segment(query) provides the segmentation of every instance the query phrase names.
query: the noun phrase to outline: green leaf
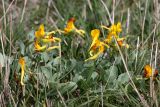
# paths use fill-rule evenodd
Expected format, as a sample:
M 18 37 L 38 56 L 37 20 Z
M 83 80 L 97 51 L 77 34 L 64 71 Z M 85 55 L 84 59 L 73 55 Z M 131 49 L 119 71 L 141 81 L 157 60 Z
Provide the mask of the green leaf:
M 121 62 L 121 57 L 119 56 L 117 57 L 115 57 L 115 65 L 122 63 Z
M 91 76 L 92 79 L 94 80 L 98 75 L 98 73 L 97 72 L 93 72 Z
M 127 73 L 123 73 L 119 75 L 118 80 L 119 83 L 124 84 L 129 81 L 129 78 Z
M 60 57 L 56 57 L 53 62 L 55 66 L 56 65 L 60 64 Z
M 62 83 L 58 85 L 60 86 L 58 86 L 60 91 L 61 91 L 62 94 L 66 92 L 70 92 L 69 93 L 74 91 L 77 87 L 77 84 L 74 82 L 68 82 L 66 83 Z
M 27 36 L 27 39 L 31 41 L 34 41 L 35 35 L 34 36 L 34 31 L 32 29 L 32 32 L 31 30 Z
M 74 59 L 70 59 L 72 67 L 75 67 L 77 63 L 78 62 Z
M 42 73 L 44 73 L 44 74 L 47 79 L 51 78 L 52 74 L 53 73 L 49 72 L 49 70 L 45 67 L 41 67 Z
M 117 79 L 118 73 L 118 68 L 115 66 L 111 66 L 107 71 L 106 69 L 107 78 L 108 76 L 107 81 L 110 82 L 111 80 L 111 82 L 116 79 Z
M 21 54 L 24 55 L 25 51 L 25 46 L 23 42 L 22 41 L 18 44 L 20 45 Z
M 79 81 L 83 79 L 83 77 L 81 75 L 77 74 L 75 74 L 75 78 L 74 76 L 73 81 L 77 83 Z
M 46 62 L 50 59 L 47 53 L 45 52 L 41 55 L 41 59 L 42 59 Z

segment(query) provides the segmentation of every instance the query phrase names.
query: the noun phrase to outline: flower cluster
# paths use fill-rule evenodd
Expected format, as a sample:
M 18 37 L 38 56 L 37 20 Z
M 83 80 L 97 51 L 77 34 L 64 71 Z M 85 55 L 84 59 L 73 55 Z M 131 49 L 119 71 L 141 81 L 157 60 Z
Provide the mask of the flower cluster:
M 45 32 L 44 27 L 44 26 L 42 23 L 39 28 L 35 33 L 35 37 L 34 46 L 36 51 L 45 51 L 43 50 L 49 51 L 53 49 L 59 48 L 59 46 L 51 46 L 50 43 L 57 42 L 61 42 L 61 39 L 53 36 L 53 34 L 57 33 L 54 31 L 49 32 Z
M 129 48 L 129 45 L 125 43 L 124 42 L 125 38 L 121 38 L 119 37 L 119 33 L 122 31 L 121 24 L 119 21 L 116 26 L 114 23 L 111 27 L 101 26 L 103 28 L 109 30 L 109 32 L 105 39 L 102 41 L 99 40 L 100 31 L 99 29 L 95 29 L 91 31 L 92 42 L 90 48 L 89 47 L 89 52 L 91 57 L 85 60 L 86 61 L 90 60 L 95 59 L 101 54 L 103 53 L 105 48 L 103 47 L 105 47 L 109 48 L 111 44 L 114 39 L 114 37 L 120 47 L 124 47 Z
M 70 18 L 67 23 L 66 28 L 65 26 L 64 30 L 58 29 L 54 31 L 49 32 L 45 32 L 44 27 L 44 26 L 42 23 L 39 28 L 35 33 L 35 39 L 34 46 L 36 51 L 42 51 L 44 50 L 49 51 L 53 49 L 59 48 L 59 46 L 51 46 L 47 47 L 48 45 L 48 43 L 57 42 L 61 42 L 61 39 L 56 37 L 53 37 L 53 34 L 58 33 L 56 32 L 60 33 L 67 34 L 71 32 L 75 32 L 82 36 L 84 36 L 85 32 L 85 31 L 81 29 L 77 29 L 74 24 L 75 20 L 75 18 Z
M 75 18 L 70 18 L 67 22 L 66 26 L 62 29 L 64 30 L 58 29 L 50 32 L 46 32 L 43 24 L 40 25 L 37 31 L 35 31 L 35 35 L 34 44 L 35 51 L 41 52 L 45 51 L 49 51 L 55 49 L 59 49 L 60 47 L 61 39 L 57 37 L 54 36 L 54 34 L 59 33 L 59 34 L 63 34 L 65 35 L 71 32 L 74 32 L 81 36 L 84 36 L 85 32 L 84 30 L 80 29 L 77 28 L 74 23 L 75 23 Z M 120 47 L 124 47 L 129 48 L 129 45 L 125 43 L 124 42 L 125 38 L 120 38 L 118 34 L 122 32 L 121 24 L 120 22 L 116 24 L 118 25 L 113 24 L 111 27 L 101 26 L 103 28 L 108 30 L 108 34 L 105 39 L 101 40 L 99 37 L 100 35 L 100 30 L 98 29 L 93 29 L 91 32 L 92 43 L 91 44 L 89 50 L 90 57 L 87 59 L 85 61 L 97 59 L 99 56 L 100 55 L 104 53 L 105 48 L 110 48 L 113 40 L 115 39 Z M 23 81 L 25 68 L 25 62 L 24 58 L 20 58 L 19 61 L 19 63 L 21 67 L 21 85 L 24 85 Z M 57 43 L 59 43 L 59 45 L 54 45 Z
M 95 29 L 91 31 L 92 43 L 89 49 L 90 53 L 89 51 L 91 57 L 85 60 L 86 61 L 96 59 L 99 55 L 103 53 L 105 48 L 103 47 L 105 46 L 109 48 L 109 46 L 103 42 L 99 40 L 100 30 L 99 29 Z
M 85 32 L 85 31 L 81 29 L 77 29 L 77 27 L 75 27 L 74 22 L 75 22 L 75 18 L 70 18 L 67 23 L 67 24 L 63 30 L 59 29 L 55 30 L 56 31 L 46 32 L 43 24 L 40 25 L 37 31 L 35 31 L 34 46 L 35 51 L 40 52 L 46 51 L 50 51 L 54 49 L 58 49 L 60 48 L 59 44 L 58 46 L 54 44 L 56 43 L 60 43 L 61 41 L 61 39 L 56 37 L 54 37 L 55 32 L 56 33 L 60 33 L 67 34 L 71 32 L 75 32 L 82 36 L 84 36 Z M 24 85 L 23 81 L 25 69 L 25 61 L 24 57 L 20 57 L 19 59 L 19 63 L 21 68 L 21 83 L 22 87 Z
M 129 45 L 125 43 L 124 42 L 125 38 L 121 38 L 119 37 L 119 33 L 123 31 L 122 30 L 121 24 L 119 21 L 116 26 L 114 23 L 110 28 L 109 26 L 109 28 L 105 26 L 100 26 L 103 28 L 109 30 L 109 32 L 105 40 L 105 43 L 110 44 L 112 42 L 113 38 L 115 38 L 119 46 L 121 47 L 125 46 L 123 47 L 129 48 Z

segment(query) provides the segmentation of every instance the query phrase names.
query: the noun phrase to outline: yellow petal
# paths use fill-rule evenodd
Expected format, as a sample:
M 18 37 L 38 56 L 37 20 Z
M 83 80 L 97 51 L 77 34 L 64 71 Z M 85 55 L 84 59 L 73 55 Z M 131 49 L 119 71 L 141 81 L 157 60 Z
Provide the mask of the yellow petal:
M 61 39 L 56 37 L 54 37 L 54 40 L 60 42 L 61 42 Z
M 76 32 L 82 36 L 84 36 L 85 32 L 86 31 L 79 29 L 81 30 L 75 29 Z
M 116 32 L 116 25 L 113 24 L 110 28 L 109 31 L 112 32 Z
M 21 85 L 23 86 L 24 85 L 23 81 L 24 77 L 24 69 L 25 68 L 21 67 Z
M 47 36 L 53 34 L 57 33 L 55 32 L 57 31 L 50 31 L 52 32 L 48 32 L 47 35 Z
M 113 34 L 109 33 L 106 38 L 105 41 L 105 42 L 109 44 L 110 42 L 111 44 L 112 39 L 112 35 Z
M 119 21 L 117 24 L 117 30 L 116 28 L 117 33 L 120 33 L 122 31 L 121 24 Z
M 100 30 L 99 29 L 95 29 L 91 31 L 92 43 L 89 49 L 90 50 L 95 44 L 99 44 L 100 41 L 98 40 L 100 32 Z
M 85 60 L 85 61 L 97 59 L 98 57 L 101 53 L 102 52 L 98 52 L 98 53 Z
M 92 43 L 89 49 L 90 50 L 92 48 L 96 49 L 99 45 L 100 43 L 100 41 L 95 39 L 92 41 Z
M 57 46 L 51 46 L 53 47 L 49 47 L 46 51 L 49 51 L 55 49 L 59 49 L 61 47 Z
M 21 85 L 23 86 L 24 85 L 23 81 L 24 75 L 25 64 L 25 60 L 22 56 L 19 60 L 19 63 L 21 67 Z
M 98 39 L 99 38 L 100 30 L 99 29 L 95 29 L 91 31 L 91 35 L 92 39 Z
M 108 30 L 111 29 L 103 25 L 100 27 Z
M 68 33 L 76 29 L 75 24 L 74 26 L 75 18 L 70 18 L 67 23 L 66 27 L 64 29 L 65 33 Z
M 97 58 L 99 55 L 100 54 L 95 54 L 95 55 L 85 60 L 85 61 L 97 59 Z
M 125 43 L 123 43 L 122 46 L 126 47 L 128 50 L 129 46 L 129 45 Z
M 121 41 L 125 40 L 125 38 L 117 38 L 117 41 Z
M 108 48 L 110 48 L 110 46 L 109 45 L 104 43 L 105 42 L 101 42 L 101 44 L 102 44 Z
M 70 32 L 74 30 L 73 29 L 65 28 L 64 31 L 65 35 L 66 34 Z
M 104 46 L 101 44 L 99 47 L 99 52 L 102 53 L 104 52 Z
M 46 49 L 46 45 L 44 46 L 40 46 L 34 50 L 38 51 L 41 51 L 45 49 Z
M 144 77 L 146 78 L 150 78 L 152 74 L 152 69 L 150 65 L 145 65 L 144 70 Z
M 42 46 L 40 46 L 40 44 L 36 41 L 35 40 L 34 46 L 36 51 L 41 51 L 45 49 L 46 49 L 46 45 Z
M 126 43 L 125 46 L 128 50 L 129 46 L 128 43 L 127 45 Z
M 36 38 L 41 38 L 45 36 L 44 26 L 45 25 L 41 24 L 37 32 L 36 30 L 35 33 Z
M 118 37 L 117 42 L 120 47 L 125 46 L 123 47 L 129 48 L 129 45 L 125 43 L 124 42 L 125 38 L 119 38 Z
M 92 49 L 90 52 L 91 57 L 85 60 L 85 61 L 97 59 L 97 58 L 100 54 L 104 52 L 104 46 L 101 44 L 100 44 L 98 52 L 94 55 L 93 54 Z
M 93 56 L 93 51 L 92 50 L 89 52 L 90 56 Z
M 19 62 L 20 65 L 24 66 L 25 65 L 25 61 L 24 57 L 20 57 Z
M 43 41 L 41 42 L 45 43 L 54 42 L 55 41 L 54 38 L 45 38 L 41 40 Z

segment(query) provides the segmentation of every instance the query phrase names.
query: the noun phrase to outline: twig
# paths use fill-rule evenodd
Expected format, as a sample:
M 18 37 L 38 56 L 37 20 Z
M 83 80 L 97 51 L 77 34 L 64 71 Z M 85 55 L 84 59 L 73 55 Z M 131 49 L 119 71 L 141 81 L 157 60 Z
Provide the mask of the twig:
M 11 90 L 10 91 L 10 96 L 13 103 L 13 106 L 16 107 L 17 107 L 17 106 L 13 97 Z
M 150 97 L 153 98 L 153 76 L 152 78 L 153 74 L 153 73 L 152 71 L 152 75 L 150 78 Z M 153 35 L 153 39 L 151 52 L 150 65 L 152 69 L 153 72 L 152 61 L 153 57 L 154 41 L 154 37 Z M 150 104 L 152 107 L 153 103 L 152 98 L 150 102 L 152 104 Z
M 101 107 L 103 107 L 103 86 L 101 82 L 100 86 L 101 84 Z
M 110 22 L 113 23 L 111 16 L 111 15 L 107 6 L 103 1 L 104 0 L 101 0 L 101 2 L 106 10 L 109 17 Z
M 3 10 L 4 23 L 5 31 L 6 29 L 6 23 L 7 25 L 6 18 L 6 14 L 5 7 L 4 0 L 2 0 Z
M 91 6 L 91 1 L 89 0 L 87 0 L 90 10 L 93 11 L 92 4 Z
M 47 22 L 49 17 L 49 13 L 51 2 L 51 0 L 48 0 L 48 5 L 46 15 L 46 20 Z
M 8 12 L 14 1 L 15 0 L 12 0 L 12 1 L 9 5 L 4 14 L 0 19 L 0 23 L 4 17 L 5 19 L 5 17 Z M 3 3 L 3 0 L 2 1 Z M 4 9 L 4 8 L 3 7 L 3 9 Z
M 27 0 L 25 0 L 24 3 L 24 8 L 23 9 L 21 18 L 20 23 L 22 23 L 24 16 L 26 6 L 27 2 Z
M 11 40 L 12 41 L 13 30 L 13 26 L 11 25 L 13 25 L 12 20 L 12 13 L 10 16 L 10 36 L 9 41 L 10 45 L 10 49 L 9 58 L 11 55 L 12 49 L 12 45 L 10 44 L 12 44 Z
M 148 39 L 152 36 L 154 32 L 158 27 L 160 23 L 160 20 L 159 23 L 156 24 L 153 29 L 149 35 L 143 43 L 141 43 L 142 45 L 142 47 L 147 43 Z
M 126 32 L 128 35 L 129 30 L 130 20 L 130 8 L 128 8 L 127 17 L 127 25 Z
M 154 29 L 154 30 L 153 34 L 154 32 L 152 45 L 151 54 L 150 65 L 152 68 L 152 76 L 150 78 L 150 97 L 154 99 L 153 97 L 154 89 L 154 84 L 153 79 L 154 73 L 156 66 L 156 61 L 154 66 L 152 63 L 153 57 L 153 55 L 154 51 L 153 53 L 154 49 L 155 39 L 155 35 L 156 29 Z M 153 100 L 151 100 L 151 106 L 153 106 Z M 156 56 L 158 55 L 155 55 L 155 62 L 156 60 Z M 155 26 L 156 26 L 156 25 L 155 24 Z M 155 54 L 156 54 L 156 53 L 155 52 Z
M 136 51 L 136 55 L 135 66 L 135 71 L 137 68 L 137 63 L 138 55 L 139 43 L 139 38 L 138 36 L 137 41 Z
M 158 107 L 159 106 L 156 94 L 154 87 L 154 83 L 153 86 L 153 101 L 155 101 L 156 107 Z M 157 58 L 158 48 L 158 42 L 156 42 L 156 46 L 155 55 L 155 60 L 154 71 L 152 72 L 155 72 L 157 62 Z M 152 73 L 152 79 L 154 74 L 155 73 Z
M 147 3 L 148 5 L 148 0 L 144 1 L 146 2 L 145 7 L 145 12 L 143 21 L 142 28 L 142 42 L 143 44 L 144 34 L 144 28 L 146 16 L 147 10 L 147 5 L 148 7 Z
M 60 19 L 64 21 L 64 19 L 56 7 L 54 1 L 52 1 L 52 5 L 54 8 L 56 12 L 60 18 Z
M 61 42 L 59 42 L 59 51 L 60 63 L 60 75 L 62 73 L 62 69 L 61 62 Z
M 112 24 L 114 24 L 114 19 L 115 13 L 114 15 L 115 9 L 115 0 L 113 0 L 113 4 L 112 7 L 113 5 L 112 16 Z

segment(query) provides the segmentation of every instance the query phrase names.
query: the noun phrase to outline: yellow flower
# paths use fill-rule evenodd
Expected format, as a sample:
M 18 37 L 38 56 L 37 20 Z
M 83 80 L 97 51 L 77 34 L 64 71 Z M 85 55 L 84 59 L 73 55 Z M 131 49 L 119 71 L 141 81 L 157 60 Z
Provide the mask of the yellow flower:
M 42 50 L 46 49 L 46 45 L 42 46 L 41 47 L 39 43 L 36 39 L 34 42 L 34 46 L 36 51 L 44 51 Z
M 121 23 L 119 21 L 116 26 L 116 29 L 117 33 L 123 32 L 122 31 Z
M 126 38 L 120 38 L 118 34 L 121 32 L 122 32 L 121 24 L 119 21 L 116 26 L 114 23 L 110 28 L 109 26 L 109 28 L 105 26 L 101 26 L 101 27 L 106 29 L 109 30 L 109 33 L 104 41 L 105 43 L 110 44 L 112 41 L 114 36 L 115 38 L 116 39 L 119 46 L 121 47 L 125 46 L 123 47 L 129 48 L 129 45 L 125 43 L 124 44 L 124 39 Z
M 65 28 L 64 29 L 64 33 L 66 34 L 71 32 L 74 31 L 79 34 L 83 36 L 85 33 L 85 31 L 80 29 L 77 29 L 74 24 L 74 23 L 76 20 L 76 19 L 72 17 L 72 18 L 69 19 Z M 60 31 L 59 29 L 58 31 Z M 62 30 L 61 32 L 63 32 Z
M 99 55 L 103 53 L 104 51 L 104 47 L 101 43 L 98 47 L 94 46 L 97 48 L 92 48 L 90 51 L 90 55 L 91 57 L 85 60 L 85 61 L 97 59 Z M 98 49 L 98 50 L 95 49 L 99 48 Z M 97 51 L 97 52 L 96 53 L 96 51 Z
M 56 31 L 46 32 L 45 33 L 44 26 L 42 23 L 39 27 L 40 28 L 36 31 L 35 32 L 35 36 L 37 39 L 46 38 L 48 36 L 56 33 Z
M 35 37 L 34 46 L 36 51 L 45 51 L 43 50 L 49 51 L 58 47 L 59 46 L 50 46 L 49 42 L 50 43 L 55 42 L 61 42 L 61 39 L 56 37 L 53 37 L 53 33 L 54 35 L 57 31 L 58 32 L 58 30 L 56 31 L 46 32 L 44 30 L 44 26 L 45 25 L 41 24 L 38 30 L 38 31 L 35 32 Z M 48 45 L 48 49 L 47 47 Z
M 99 38 L 100 33 L 99 29 L 95 29 L 91 31 L 92 43 L 89 49 L 89 52 L 91 57 L 85 60 L 86 61 L 95 59 L 101 54 L 104 52 L 104 46 L 109 47 L 108 45 L 100 41 Z
M 24 75 L 25 64 L 25 60 L 22 56 L 21 58 L 20 56 L 19 63 L 21 67 L 21 85 L 23 86 L 24 85 L 23 81 Z
M 95 29 L 91 31 L 92 43 L 89 49 L 90 49 L 95 45 L 99 45 L 100 41 L 99 40 L 100 30 L 99 29 Z
M 45 36 L 44 25 L 42 23 L 37 31 L 35 31 L 35 37 L 38 38 L 43 38 Z
M 113 35 L 116 39 L 119 38 L 117 34 L 114 32 L 110 32 L 107 36 L 105 40 L 104 41 L 105 43 L 110 44 L 112 42 L 113 38 Z
M 149 65 L 145 65 L 144 70 L 144 74 L 142 75 L 146 78 L 150 78 L 152 75 L 152 67 Z M 156 78 L 154 77 L 158 76 L 158 70 L 155 70 L 153 77 Z
M 125 43 L 124 42 L 125 38 L 119 38 L 118 37 L 117 42 L 120 47 L 124 47 L 129 48 L 129 45 Z
M 122 31 L 122 28 L 121 28 L 121 23 L 119 22 L 117 23 L 117 25 L 113 24 L 110 28 L 107 28 L 107 29 L 109 29 L 109 32 L 113 32 L 117 34 L 120 33 Z M 106 28 L 106 27 L 105 28 Z
M 65 33 L 68 33 L 76 29 L 75 24 L 74 26 L 75 18 L 70 18 L 67 23 L 66 27 L 64 29 Z
M 119 38 L 118 33 L 120 33 L 122 31 L 121 24 L 119 21 L 116 26 L 114 23 L 110 28 L 109 26 L 109 28 L 105 26 L 101 26 L 101 27 L 106 29 L 109 30 L 109 34 L 108 34 L 106 39 L 105 40 L 106 43 L 111 43 L 111 42 L 113 38 L 113 35 L 117 40 Z

